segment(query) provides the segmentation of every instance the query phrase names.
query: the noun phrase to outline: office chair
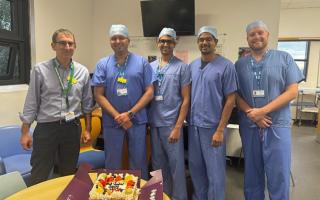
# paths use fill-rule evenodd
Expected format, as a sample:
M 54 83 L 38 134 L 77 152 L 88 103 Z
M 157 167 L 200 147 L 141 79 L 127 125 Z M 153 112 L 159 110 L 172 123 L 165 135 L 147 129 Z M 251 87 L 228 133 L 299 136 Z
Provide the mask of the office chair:
M 18 171 L 14 171 L 0 176 L 0 199 L 4 199 L 9 196 L 26 188 L 28 188 L 27 187 L 21 175 Z
M 105 152 L 94 148 L 97 139 L 101 132 L 101 121 L 100 117 L 96 116 L 92 116 L 92 121 L 91 140 L 89 144 L 81 144 L 80 153 L 79 155 L 78 166 L 82 163 L 88 163 L 92 165 L 93 169 L 104 168 L 105 164 Z M 82 117 L 80 120 L 82 129 L 82 133 L 84 132 L 85 128 L 85 121 Z
M 24 180 L 27 184 L 31 175 L 31 169 L 30 160 L 32 151 L 27 151 L 22 148 L 20 144 L 21 128 L 17 126 L 8 126 L 0 127 L 0 139 L 1 137 L 0 144 L 0 175 L 16 171 L 20 172 Z

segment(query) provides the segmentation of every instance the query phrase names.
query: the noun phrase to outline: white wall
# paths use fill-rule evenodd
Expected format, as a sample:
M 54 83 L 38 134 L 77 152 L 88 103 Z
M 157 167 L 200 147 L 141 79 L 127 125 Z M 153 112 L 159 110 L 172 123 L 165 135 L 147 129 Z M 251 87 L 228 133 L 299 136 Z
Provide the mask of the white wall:
M 316 37 L 320 38 L 320 29 L 319 22 L 318 22 L 320 18 L 320 8 L 305 8 L 301 9 L 281 9 L 280 19 L 279 30 L 279 37 Z
M 55 52 L 50 49 L 51 37 L 54 31 L 60 28 L 66 28 L 72 31 L 75 35 L 77 44 L 77 48 L 74 55 L 74 59 L 79 61 L 86 66 L 91 66 L 94 62 L 92 58 L 92 34 L 93 30 L 92 11 L 93 6 L 92 1 L 88 0 L 34 0 L 34 13 L 35 27 L 36 61 L 37 62 L 43 61 L 51 58 L 55 56 Z
M 26 94 L 27 89 L 27 85 L 22 85 L 18 86 L 1 86 L 0 89 L 0 97 L 1 101 L 0 110 L 0 126 L 7 125 L 9 125 L 20 124 L 19 119 L 19 112 L 22 111 Z
M 30 31 L 34 34 L 35 42 L 33 52 L 32 64 L 52 58 L 54 54 L 50 47 L 51 37 L 52 33 L 57 29 L 63 27 L 67 28 L 74 32 L 77 42 L 77 48 L 74 59 L 87 66 L 92 73 L 96 62 L 100 58 L 112 52 L 110 48 L 107 33 L 111 24 L 118 23 L 122 23 L 128 26 L 132 42 L 130 50 L 145 56 L 158 54 L 155 44 L 155 38 L 149 38 L 147 39 L 143 37 L 141 13 L 139 0 L 37 0 L 33 0 L 34 20 L 34 30 Z M 223 44 L 222 53 L 234 62 L 237 58 L 238 52 L 238 47 L 247 46 L 245 38 L 245 25 L 253 20 L 262 19 L 268 24 L 271 33 L 270 46 L 275 48 L 277 41 L 280 6 L 280 0 L 244 0 L 240 1 L 228 0 L 196 0 L 196 32 L 202 25 L 213 25 L 217 27 L 219 33 L 225 33 L 226 35 L 220 37 L 220 44 Z M 0 97 L 5 103 L 0 104 L 0 125 L 19 124 L 18 114 L 22 109 L 26 93 L 26 88 L 16 91 L 0 88 Z M 187 50 L 189 53 L 189 62 L 200 55 L 196 45 L 196 38 L 191 36 L 186 37 L 180 37 L 177 50 Z
M 196 16 L 195 20 L 196 24 L 196 33 L 202 25 L 215 25 L 221 35 L 223 33 L 227 35 L 222 37 L 224 40 L 223 54 L 230 59 L 234 61 L 238 58 L 238 47 L 247 46 L 245 31 L 245 26 L 250 22 L 254 20 L 261 19 L 265 21 L 268 25 L 271 33 L 270 42 L 270 47 L 276 47 L 278 32 L 278 26 L 280 13 L 280 0 L 274 0 L 265 1 L 259 0 L 244 0 L 240 1 L 228 0 L 196 0 L 195 11 Z M 143 35 L 140 5 L 138 0 L 94 0 L 94 13 L 93 17 L 94 25 L 93 43 L 94 49 L 94 59 L 96 60 L 112 52 L 108 42 L 107 32 L 111 24 L 116 23 L 122 23 L 128 26 L 131 37 L 131 44 L 130 51 L 138 53 L 144 56 L 159 54 L 155 44 L 155 39 L 142 37 Z M 196 45 L 196 37 L 184 36 L 179 38 L 179 43 L 176 50 L 189 50 L 189 62 L 200 55 Z
M 308 69 L 307 80 L 302 86 L 307 87 L 311 87 L 315 88 L 316 87 L 320 87 L 320 68 L 319 70 L 320 64 L 320 41 L 312 41 L 311 44 L 310 48 L 309 61 Z M 319 36 L 320 38 L 320 35 Z
M 59 28 L 68 28 L 75 33 L 77 44 L 77 49 L 73 59 L 80 61 L 83 65 L 92 66 L 94 63 L 92 53 L 92 5 L 93 7 L 92 1 L 86 0 L 34 0 L 31 2 L 34 18 L 34 24 L 30 27 L 35 29 L 30 32 L 36 34 L 32 36 L 36 42 L 31 45 L 33 54 L 32 59 L 32 63 L 36 63 L 45 60 L 49 59 L 55 56 L 54 50 L 53 52 L 50 45 L 52 33 Z M 22 111 L 27 90 L 27 85 L 18 86 L 0 86 L 0 97 L 1 101 L 0 110 L 0 126 L 6 125 L 21 124 L 17 114 Z

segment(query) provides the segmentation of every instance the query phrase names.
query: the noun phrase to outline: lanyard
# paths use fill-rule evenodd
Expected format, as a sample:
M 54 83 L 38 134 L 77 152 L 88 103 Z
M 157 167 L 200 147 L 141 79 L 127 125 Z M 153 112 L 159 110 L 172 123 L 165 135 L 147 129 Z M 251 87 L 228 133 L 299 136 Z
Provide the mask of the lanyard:
M 59 80 L 60 85 L 64 96 L 65 96 L 67 108 L 69 109 L 70 105 L 69 104 L 68 94 L 72 86 L 72 82 L 74 77 L 74 65 L 72 61 L 70 64 L 70 74 L 67 87 L 66 89 L 63 83 L 62 79 L 58 70 L 57 64 L 55 61 L 54 64 L 55 62 L 54 67 L 55 71 Z
M 264 64 L 265 62 L 265 58 L 269 50 L 267 50 L 265 54 L 264 54 L 262 59 L 259 63 L 257 62 L 255 63 L 253 58 L 252 55 L 250 60 L 251 62 L 251 67 L 254 77 L 256 80 L 258 87 L 258 89 L 262 89 L 261 83 L 263 78 L 263 72 L 262 74 Z
M 169 60 L 167 64 L 164 66 L 160 67 L 160 64 L 159 64 L 157 68 L 156 75 L 157 77 L 159 90 L 160 90 L 164 79 L 164 76 L 166 72 L 169 68 L 169 66 L 174 56 L 172 56 Z M 161 63 L 162 60 L 160 58 L 159 63 Z
M 124 64 L 122 67 L 121 65 L 117 63 L 116 65 L 118 70 L 118 82 L 124 84 L 128 83 L 127 82 L 127 80 L 125 78 L 125 73 L 127 66 L 128 59 L 129 55 L 129 52 L 128 55 L 127 54 L 126 59 Z
M 261 85 L 262 77 L 263 63 L 259 63 L 255 64 L 254 63 L 253 59 L 251 59 L 252 72 L 253 72 L 254 77 L 256 80 L 258 87 L 258 89 L 261 89 Z

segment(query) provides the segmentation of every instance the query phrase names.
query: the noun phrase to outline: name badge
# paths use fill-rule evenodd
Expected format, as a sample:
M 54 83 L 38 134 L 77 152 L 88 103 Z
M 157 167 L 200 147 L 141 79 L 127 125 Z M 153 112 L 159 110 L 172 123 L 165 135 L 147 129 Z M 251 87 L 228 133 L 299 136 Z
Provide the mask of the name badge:
M 117 91 L 117 96 L 126 96 L 128 94 L 127 89 L 128 88 L 118 88 Z
M 253 90 L 253 97 L 264 97 L 265 95 L 264 90 Z
M 155 95 L 155 100 L 158 101 L 163 101 L 163 96 L 161 95 L 157 95 L 156 97 Z
M 75 113 L 73 112 L 68 112 L 65 116 L 65 120 L 66 122 L 71 121 L 75 119 Z

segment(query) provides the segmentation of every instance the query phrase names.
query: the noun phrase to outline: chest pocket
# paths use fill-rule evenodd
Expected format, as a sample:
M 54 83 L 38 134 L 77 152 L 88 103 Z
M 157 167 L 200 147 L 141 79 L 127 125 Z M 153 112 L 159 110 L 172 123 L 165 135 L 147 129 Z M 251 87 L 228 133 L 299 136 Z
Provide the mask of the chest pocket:
M 171 73 L 167 73 L 169 74 L 165 74 L 164 78 L 164 82 L 165 80 L 166 84 L 169 84 L 169 86 L 176 86 L 178 85 L 179 87 L 180 83 L 179 78 L 179 74 Z
M 82 95 L 82 90 L 84 86 L 84 81 L 80 81 L 78 77 L 75 77 L 72 85 L 71 90 L 73 94 Z
M 203 83 L 206 85 L 210 86 L 214 86 L 215 84 L 215 86 L 220 88 L 223 87 L 222 82 L 223 75 L 221 71 L 215 72 L 212 71 L 215 69 L 208 69 L 208 71 L 203 71 L 201 75 L 199 76 L 203 76 L 201 78 L 203 79 Z
M 264 73 L 267 79 L 267 85 L 269 86 L 282 88 L 286 87 L 285 86 L 286 79 L 285 81 L 286 73 L 286 68 L 280 64 L 276 65 L 268 66 L 267 65 Z

